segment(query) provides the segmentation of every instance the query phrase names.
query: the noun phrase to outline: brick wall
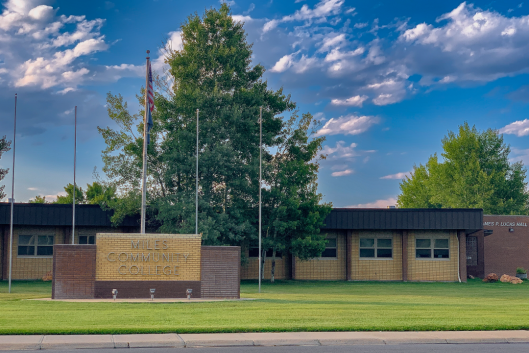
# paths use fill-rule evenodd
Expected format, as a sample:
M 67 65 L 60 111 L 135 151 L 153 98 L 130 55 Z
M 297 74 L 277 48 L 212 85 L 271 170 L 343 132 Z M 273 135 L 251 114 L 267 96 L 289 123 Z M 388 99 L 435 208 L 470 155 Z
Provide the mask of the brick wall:
M 12 279 L 16 280 L 31 279 L 40 279 L 53 269 L 53 256 L 18 256 L 18 245 L 19 235 L 33 235 L 37 236 L 42 235 L 50 235 L 54 236 L 54 244 L 63 244 L 64 240 L 64 230 L 62 227 L 46 226 L 35 227 L 27 226 L 18 226 L 13 228 L 13 251 L 12 274 Z M 8 257 L 8 247 L 5 252 Z
M 201 265 L 202 269 L 201 296 L 204 298 L 240 298 L 240 247 L 228 246 L 202 246 L 202 258 Z
M 458 239 L 455 231 L 450 232 L 446 231 L 408 231 L 408 280 L 413 281 L 458 281 L 458 260 L 459 256 L 458 249 Z M 415 238 L 430 237 L 432 236 L 447 236 L 449 239 L 449 259 L 416 259 L 415 244 Z M 462 265 L 467 266 L 466 263 Z
M 337 258 L 317 258 L 305 261 L 295 260 L 295 279 L 304 280 L 346 280 L 346 251 L 345 234 L 337 232 L 328 232 L 328 237 L 332 237 L 336 236 L 337 240 Z
M 529 216 L 490 216 L 486 215 L 484 218 L 484 229 L 494 230 L 492 234 L 484 238 L 484 263 L 485 275 L 493 272 L 500 276 L 504 274 L 515 275 L 517 267 L 529 268 Z M 511 233 L 509 229 L 513 230 Z
M 352 233 L 351 248 L 352 252 L 351 257 L 352 265 L 351 280 L 374 280 L 391 281 L 402 280 L 402 236 L 400 232 L 394 231 L 356 231 Z M 393 258 L 382 258 L 372 259 L 360 258 L 359 238 L 391 238 L 393 247 L 392 252 Z
M 98 233 L 96 237 L 97 252 L 96 263 L 96 281 L 102 281 L 200 281 L 201 241 L 201 235 L 166 234 L 108 233 Z
M 73 299 L 94 298 L 94 293 L 96 247 L 96 245 L 54 245 L 53 270 L 52 299 Z

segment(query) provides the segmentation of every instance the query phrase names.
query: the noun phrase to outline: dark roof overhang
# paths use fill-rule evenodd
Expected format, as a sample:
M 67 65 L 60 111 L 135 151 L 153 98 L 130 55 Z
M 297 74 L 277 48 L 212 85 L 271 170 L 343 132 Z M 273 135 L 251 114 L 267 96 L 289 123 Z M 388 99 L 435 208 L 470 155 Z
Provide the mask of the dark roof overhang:
M 399 208 L 387 209 L 334 208 L 325 220 L 322 230 L 463 230 L 469 233 L 482 229 L 483 221 L 483 209 L 405 209 Z
M 13 225 L 43 226 L 72 226 L 72 205 L 64 204 L 46 204 L 14 203 Z M 110 219 L 113 214 L 113 210 L 104 210 L 98 205 L 76 205 L 76 226 L 103 226 L 108 227 L 112 226 Z M 11 214 L 11 203 L 0 203 L 0 225 L 9 225 Z M 138 217 L 126 217 L 120 226 L 128 226 L 130 227 L 139 226 Z

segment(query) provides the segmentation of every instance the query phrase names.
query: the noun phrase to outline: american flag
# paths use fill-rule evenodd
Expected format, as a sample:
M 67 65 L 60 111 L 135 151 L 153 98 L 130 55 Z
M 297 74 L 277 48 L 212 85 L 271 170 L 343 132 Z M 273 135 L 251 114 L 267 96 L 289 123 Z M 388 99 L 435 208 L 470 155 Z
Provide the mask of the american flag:
M 149 60 L 148 65 L 148 79 L 147 98 L 148 102 L 147 123 L 147 145 L 150 144 L 150 131 L 153 125 L 152 116 L 152 112 L 154 108 L 154 94 L 152 80 L 152 74 L 150 62 Z

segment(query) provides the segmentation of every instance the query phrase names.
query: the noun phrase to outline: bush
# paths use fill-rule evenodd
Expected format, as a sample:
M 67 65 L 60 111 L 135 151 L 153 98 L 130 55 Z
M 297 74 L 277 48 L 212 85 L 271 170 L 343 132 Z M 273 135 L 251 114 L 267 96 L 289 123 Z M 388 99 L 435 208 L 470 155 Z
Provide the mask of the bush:
M 527 273 L 527 269 L 526 271 L 523 267 L 519 267 L 516 269 L 516 273 L 519 274 L 525 274 Z

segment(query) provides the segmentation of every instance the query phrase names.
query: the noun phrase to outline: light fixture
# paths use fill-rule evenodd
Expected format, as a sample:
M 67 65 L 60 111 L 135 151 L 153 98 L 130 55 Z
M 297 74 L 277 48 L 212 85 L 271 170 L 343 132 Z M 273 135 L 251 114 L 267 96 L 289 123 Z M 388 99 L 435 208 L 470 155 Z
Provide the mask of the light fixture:
M 155 289 L 153 288 L 150 289 L 151 299 L 153 302 L 154 298 Z
M 118 290 L 116 289 L 112 289 L 112 295 L 115 302 L 118 292 Z
M 192 289 L 187 289 L 186 291 L 188 301 L 189 300 L 191 299 L 191 295 L 193 290 Z
M 510 233 L 514 232 L 514 229 L 513 228 L 509 228 L 509 232 L 512 232 Z

